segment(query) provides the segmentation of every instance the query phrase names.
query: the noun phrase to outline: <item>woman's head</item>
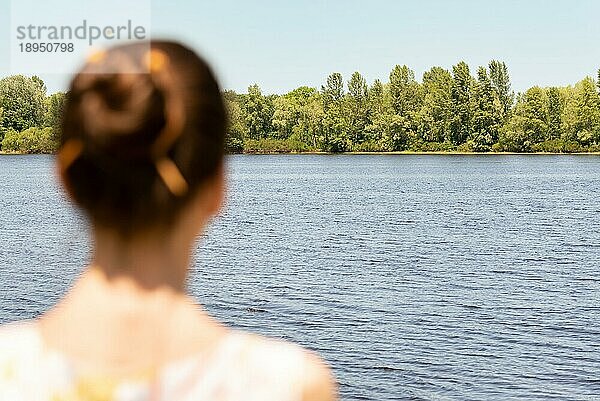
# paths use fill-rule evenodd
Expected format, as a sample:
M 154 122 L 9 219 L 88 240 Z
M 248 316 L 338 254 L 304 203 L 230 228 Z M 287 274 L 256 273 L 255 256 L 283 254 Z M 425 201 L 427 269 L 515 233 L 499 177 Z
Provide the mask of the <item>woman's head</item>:
M 122 46 L 94 55 L 72 81 L 63 117 L 61 148 L 59 152 L 58 163 L 61 175 L 72 198 L 88 215 L 95 226 L 113 230 L 125 236 L 131 236 L 148 229 L 167 228 L 175 222 L 183 209 L 220 173 L 223 160 L 226 117 L 219 87 L 208 65 L 191 50 L 179 44 L 170 42 L 150 42 Z

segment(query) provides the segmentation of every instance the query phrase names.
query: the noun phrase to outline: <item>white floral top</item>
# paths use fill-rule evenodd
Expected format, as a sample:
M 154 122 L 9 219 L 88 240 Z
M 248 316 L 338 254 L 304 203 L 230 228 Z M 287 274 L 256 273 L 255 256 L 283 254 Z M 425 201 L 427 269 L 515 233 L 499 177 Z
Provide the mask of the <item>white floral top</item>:
M 0 401 L 147 401 L 167 400 L 172 401 L 295 401 L 302 400 L 302 379 L 306 356 L 302 348 L 293 344 L 277 340 L 264 339 L 249 346 L 249 334 L 234 330 L 213 352 L 209 363 L 200 356 L 191 355 L 188 359 L 170 363 L 155 372 L 141 372 L 137 375 L 126 378 L 117 378 L 106 376 L 90 376 L 77 371 L 65 356 L 44 346 L 36 325 L 33 321 L 23 321 L 0 326 Z

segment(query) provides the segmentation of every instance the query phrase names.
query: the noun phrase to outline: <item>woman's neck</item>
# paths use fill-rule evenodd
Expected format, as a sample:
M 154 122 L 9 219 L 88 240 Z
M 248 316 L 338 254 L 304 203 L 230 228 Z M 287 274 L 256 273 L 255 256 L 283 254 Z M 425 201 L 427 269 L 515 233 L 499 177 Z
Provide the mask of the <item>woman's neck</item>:
M 94 248 L 92 262 L 90 269 L 102 274 L 107 282 L 118 286 L 126 285 L 139 292 L 151 292 L 158 289 L 167 289 L 176 292 L 184 292 L 190 260 L 193 238 L 177 235 L 173 232 L 165 233 L 154 232 L 143 235 L 139 235 L 132 239 L 125 240 L 111 232 L 96 229 L 94 233 Z
M 117 366 L 128 360 L 135 366 L 155 364 L 200 350 L 212 341 L 215 335 L 221 335 L 224 329 L 210 318 L 194 300 L 186 295 L 184 290 L 194 236 L 184 236 L 171 232 L 163 237 L 157 236 L 138 237 L 135 241 L 121 241 L 118 237 L 102 231 L 96 231 L 92 264 L 82 274 L 64 299 L 40 319 L 40 328 L 45 344 L 76 358 L 100 363 L 104 366 Z

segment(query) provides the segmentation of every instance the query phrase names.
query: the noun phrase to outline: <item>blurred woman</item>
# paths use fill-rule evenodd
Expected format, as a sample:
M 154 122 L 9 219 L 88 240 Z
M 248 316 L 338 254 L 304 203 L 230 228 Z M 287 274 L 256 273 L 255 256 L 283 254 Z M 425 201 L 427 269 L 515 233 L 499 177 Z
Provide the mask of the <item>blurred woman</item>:
M 61 146 L 57 158 L 58 173 L 70 198 L 89 218 L 93 240 L 92 261 L 60 303 L 39 319 L 8 324 L 0 328 L 0 400 L 106 400 L 129 401 L 140 400 L 289 401 L 335 399 L 335 386 L 330 370 L 318 356 L 293 344 L 228 328 L 213 319 L 185 293 L 192 249 L 199 234 L 221 207 L 224 195 L 224 144 L 226 117 L 219 87 L 208 65 L 188 48 L 173 42 L 153 42 L 122 46 L 95 54 L 73 79 L 64 112 Z

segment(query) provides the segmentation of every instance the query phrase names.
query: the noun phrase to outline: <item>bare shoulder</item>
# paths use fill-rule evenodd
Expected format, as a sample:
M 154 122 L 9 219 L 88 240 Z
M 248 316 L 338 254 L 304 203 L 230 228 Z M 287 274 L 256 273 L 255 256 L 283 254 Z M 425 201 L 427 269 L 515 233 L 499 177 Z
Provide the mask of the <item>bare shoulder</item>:
M 337 388 L 334 376 L 331 369 L 323 359 L 314 352 L 294 343 L 278 339 L 253 334 L 245 333 L 247 347 L 260 361 L 261 368 L 281 376 L 278 380 L 288 380 L 302 395 L 301 401 L 332 401 L 337 400 Z
M 316 354 L 309 351 L 305 351 L 305 356 L 306 364 L 304 382 L 305 383 L 303 395 L 303 401 L 332 401 L 337 399 L 337 388 L 331 368 L 327 365 L 323 359 Z

